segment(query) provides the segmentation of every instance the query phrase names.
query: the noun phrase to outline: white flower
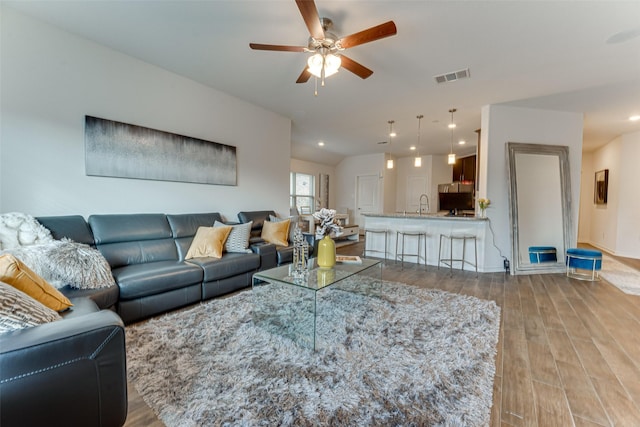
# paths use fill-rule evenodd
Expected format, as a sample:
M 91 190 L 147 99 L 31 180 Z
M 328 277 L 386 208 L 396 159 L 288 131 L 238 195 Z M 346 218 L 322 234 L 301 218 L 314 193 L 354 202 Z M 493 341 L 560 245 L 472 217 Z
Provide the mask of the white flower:
M 338 236 L 342 234 L 342 228 L 339 223 L 335 218 L 336 210 L 332 209 L 322 208 L 320 211 L 313 213 L 313 217 L 321 223 L 315 228 L 316 234 L 316 238 L 321 238 L 327 235 L 329 235 L 333 232 L 334 236 Z

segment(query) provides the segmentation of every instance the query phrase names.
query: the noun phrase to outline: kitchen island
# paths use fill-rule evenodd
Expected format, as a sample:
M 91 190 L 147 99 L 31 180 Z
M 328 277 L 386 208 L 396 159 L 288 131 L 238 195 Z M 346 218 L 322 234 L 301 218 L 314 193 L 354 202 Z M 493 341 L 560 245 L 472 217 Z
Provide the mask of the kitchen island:
M 427 233 L 427 246 L 426 263 L 431 266 L 437 266 L 440 235 L 475 235 L 477 240 L 477 252 L 478 271 L 483 272 L 485 243 L 489 233 L 489 223 L 487 219 L 469 215 L 451 216 L 443 214 L 432 214 L 386 213 L 378 214 L 371 213 L 363 215 L 365 219 L 364 229 L 386 229 L 388 242 L 387 249 L 387 259 L 396 261 L 396 240 L 398 231 L 422 231 Z M 384 252 L 385 244 L 383 234 L 370 234 L 366 243 L 368 249 Z M 417 238 L 407 238 L 405 242 L 405 252 L 417 253 Z M 475 262 L 473 243 L 468 241 L 465 255 L 465 259 L 471 263 Z M 454 258 L 462 258 L 462 242 L 457 240 L 454 243 Z M 443 239 L 443 257 L 449 258 L 450 244 L 449 239 Z M 424 244 L 420 246 L 420 264 L 425 263 Z M 407 257 L 404 261 L 416 263 L 416 257 Z M 475 271 L 471 265 L 465 262 L 464 269 Z M 460 269 L 460 262 L 454 262 L 454 268 Z M 398 251 L 401 251 L 401 241 L 398 245 Z M 445 264 L 441 268 L 449 268 Z

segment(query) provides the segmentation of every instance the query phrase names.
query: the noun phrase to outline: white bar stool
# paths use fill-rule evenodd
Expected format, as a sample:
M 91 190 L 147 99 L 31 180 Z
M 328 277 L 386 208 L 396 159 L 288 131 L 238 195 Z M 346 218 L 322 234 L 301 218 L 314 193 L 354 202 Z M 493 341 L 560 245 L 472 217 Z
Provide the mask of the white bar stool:
M 453 262 L 461 262 L 461 270 L 464 270 L 464 264 L 467 263 L 475 268 L 476 277 L 478 273 L 477 268 L 477 239 L 475 235 L 468 235 L 440 234 L 439 250 L 438 269 L 439 269 L 441 263 L 448 266 L 450 270 L 450 274 L 452 274 Z M 467 240 L 473 240 L 474 246 L 474 264 L 466 260 L 466 244 Z M 455 240 L 462 240 L 462 258 L 458 259 L 453 259 L 453 248 Z M 442 258 L 442 245 L 443 239 L 448 239 L 450 242 L 450 258 Z
M 365 245 L 363 255 L 366 258 L 369 252 L 374 253 L 384 253 L 384 258 L 386 262 L 387 258 L 387 251 L 388 237 L 386 229 L 364 229 Z M 378 234 L 384 234 L 384 251 L 371 249 L 367 249 L 367 244 L 369 241 L 369 234 L 373 235 Z
M 416 262 L 419 266 L 420 262 L 420 245 L 422 238 L 424 241 L 424 262 L 426 268 L 427 262 L 427 238 L 428 234 L 423 231 L 396 231 L 396 263 L 399 257 L 401 260 L 401 268 L 403 268 L 404 258 L 408 256 L 416 257 Z M 417 253 L 405 253 L 405 237 L 417 237 Z M 398 244 L 400 239 L 400 235 L 402 238 L 402 248 L 401 252 L 398 252 Z

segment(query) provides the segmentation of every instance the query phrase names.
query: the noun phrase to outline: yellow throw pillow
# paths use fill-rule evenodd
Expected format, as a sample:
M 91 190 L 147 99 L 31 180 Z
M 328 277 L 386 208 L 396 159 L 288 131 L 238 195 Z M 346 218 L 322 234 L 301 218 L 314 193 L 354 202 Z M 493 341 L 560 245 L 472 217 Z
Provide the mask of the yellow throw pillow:
M 45 280 L 30 269 L 21 261 L 10 254 L 5 254 L 0 256 L 0 280 L 27 294 L 44 305 L 58 312 L 66 310 L 73 305 L 71 301 Z
M 288 234 L 290 223 L 290 219 L 278 222 L 264 221 L 262 230 L 261 234 L 261 238 L 269 243 L 282 246 L 288 246 Z
M 232 226 L 220 226 L 216 227 L 199 227 L 195 235 L 185 258 L 186 259 L 201 257 L 208 257 L 221 258 L 223 253 L 224 245 L 232 229 Z

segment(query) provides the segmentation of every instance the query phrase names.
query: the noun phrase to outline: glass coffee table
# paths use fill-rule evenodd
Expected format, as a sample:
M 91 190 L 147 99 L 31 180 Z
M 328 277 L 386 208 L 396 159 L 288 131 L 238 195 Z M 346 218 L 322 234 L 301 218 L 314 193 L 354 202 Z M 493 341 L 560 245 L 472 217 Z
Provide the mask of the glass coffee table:
M 375 296 L 381 282 L 381 261 L 362 258 L 361 263 L 338 263 L 331 269 L 320 268 L 314 263 L 306 271 L 302 278 L 294 273 L 292 264 L 254 273 L 252 284 L 252 291 L 254 303 L 253 320 L 255 324 L 277 334 L 288 337 L 300 344 L 314 350 L 319 346 L 317 339 L 318 317 L 328 302 L 324 297 L 328 292 L 341 291 L 360 293 L 370 296 Z

